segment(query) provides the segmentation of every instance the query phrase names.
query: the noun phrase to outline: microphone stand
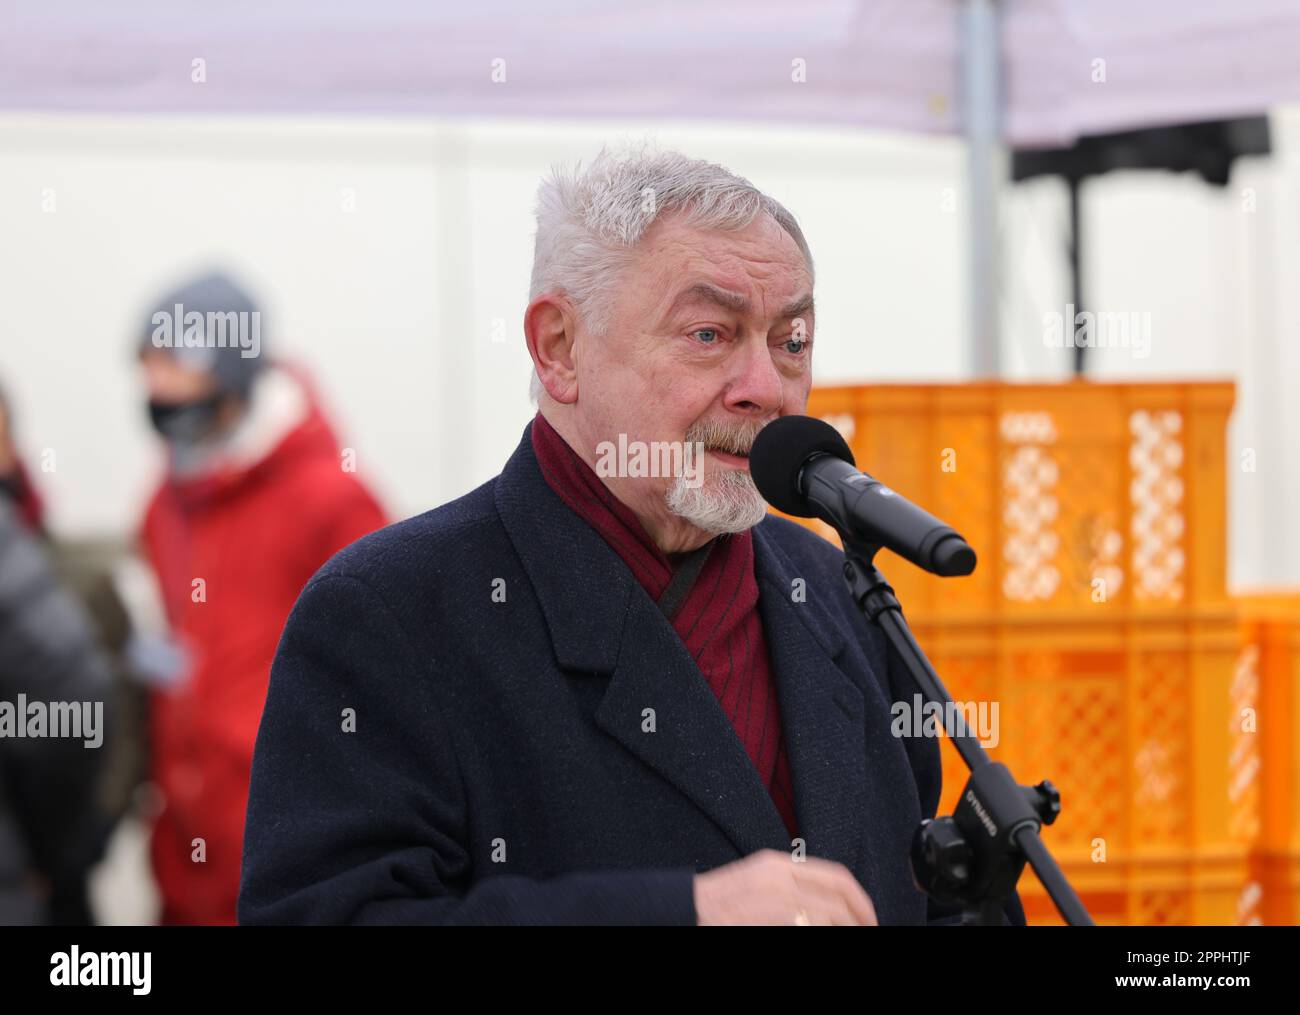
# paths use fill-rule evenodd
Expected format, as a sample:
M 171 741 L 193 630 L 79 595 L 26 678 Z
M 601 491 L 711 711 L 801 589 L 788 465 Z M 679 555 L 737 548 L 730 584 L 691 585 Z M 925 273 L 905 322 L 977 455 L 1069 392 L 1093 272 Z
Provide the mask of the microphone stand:
M 942 682 L 912 634 L 894 592 L 872 561 L 882 546 L 859 540 L 841 531 L 846 557 L 843 573 L 851 595 L 869 620 L 883 630 L 927 700 L 941 705 L 945 716 L 945 730 L 971 772 L 953 816 L 924 820 L 912 839 L 911 864 L 918 887 L 942 905 L 961 905 L 963 925 L 1001 925 L 1003 904 L 1014 890 L 1027 860 L 1068 925 L 1092 925 L 1093 921 L 1038 834 L 1042 824 L 1051 824 L 1060 812 L 1059 791 L 1047 780 L 1033 787 L 1018 785 L 1007 766 L 990 760 L 978 738 L 971 734 Z

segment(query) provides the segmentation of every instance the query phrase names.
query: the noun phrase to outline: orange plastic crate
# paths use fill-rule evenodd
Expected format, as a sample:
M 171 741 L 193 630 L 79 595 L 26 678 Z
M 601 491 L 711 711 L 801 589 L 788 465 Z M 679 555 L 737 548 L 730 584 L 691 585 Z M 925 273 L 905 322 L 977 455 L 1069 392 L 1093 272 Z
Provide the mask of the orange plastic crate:
M 1225 430 L 1233 399 L 1232 382 L 1168 384 L 1065 384 L 876 385 L 814 389 L 808 412 L 832 423 L 845 436 L 862 468 L 953 525 L 981 555 L 974 576 L 937 582 L 888 552 L 878 560 L 911 615 L 952 618 L 1115 616 L 1192 606 L 1225 607 Z M 835 534 L 819 522 L 812 524 L 833 540 Z

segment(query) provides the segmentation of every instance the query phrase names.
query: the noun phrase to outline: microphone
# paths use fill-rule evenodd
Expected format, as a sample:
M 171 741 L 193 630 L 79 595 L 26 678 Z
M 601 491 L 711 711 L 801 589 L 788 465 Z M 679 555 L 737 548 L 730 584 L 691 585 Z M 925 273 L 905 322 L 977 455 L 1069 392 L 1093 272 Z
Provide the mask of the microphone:
M 840 434 L 824 421 L 806 416 L 782 416 L 760 430 L 748 457 L 751 476 L 764 499 L 784 513 L 799 517 L 819 517 L 838 530 L 845 539 L 884 547 L 931 573 L 942 576 L 969 575 L 976 566 L 976 554 L 960 535 L 936 517 L 913 504 L 871 476 L 856 469 L 854 455 Z

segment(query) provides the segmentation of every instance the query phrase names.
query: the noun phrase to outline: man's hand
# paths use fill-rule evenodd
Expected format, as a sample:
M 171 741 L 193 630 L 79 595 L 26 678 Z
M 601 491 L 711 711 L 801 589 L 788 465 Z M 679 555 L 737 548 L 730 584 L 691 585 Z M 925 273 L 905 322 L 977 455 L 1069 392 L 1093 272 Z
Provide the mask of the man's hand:
M 839 863 L 812 857 L 797 861 L 788 853 L 767 849 L 695 877 L 693 890 L 698 925 L 830 925 L 875 926 L 878 922 L 872 902 L 849 870 Z

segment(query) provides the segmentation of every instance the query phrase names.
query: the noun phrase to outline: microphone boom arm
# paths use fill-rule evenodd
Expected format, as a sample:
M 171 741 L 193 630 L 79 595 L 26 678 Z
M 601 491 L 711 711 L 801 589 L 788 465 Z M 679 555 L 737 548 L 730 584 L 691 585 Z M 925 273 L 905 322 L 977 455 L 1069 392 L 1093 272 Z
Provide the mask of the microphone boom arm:
M 851 595 L 866 617 L 884 632 L 927 701 L 942 705 L 946 732 L 971 773 L 952 817 L 923 820 L 912 841 L 911 862 L 918 887 L 942 904 L 961 904 L 963 925 L 1000 924 L 1003 903 L 1013 891 L 1027 861 L 1068 925 L 1094 925 L 1090 916 L 1038 833 L 1043 823 L 1052 824 L 1061 809 L 1059 793 L 1049 780 L 1032 787 L 1018 785 L 1007 766 L 990 760 L 978 738 L 971 733 L 948 692 L 909 628 L 896 596 L 873 561 L 881 547 L 841 533 L 846 557 L 843 574 Z

